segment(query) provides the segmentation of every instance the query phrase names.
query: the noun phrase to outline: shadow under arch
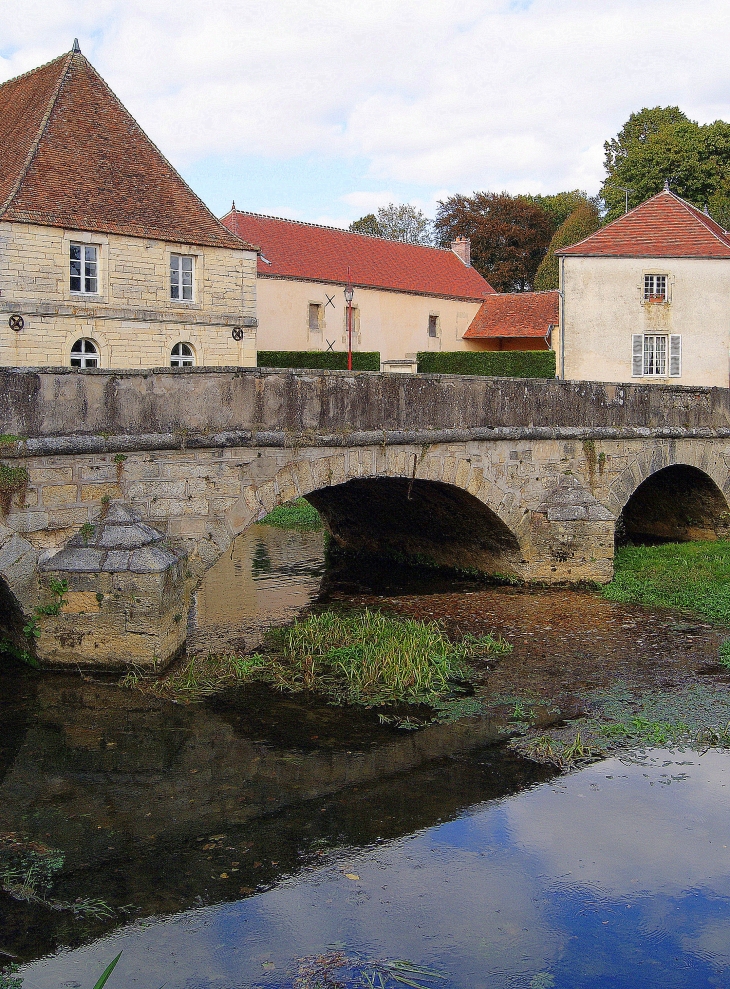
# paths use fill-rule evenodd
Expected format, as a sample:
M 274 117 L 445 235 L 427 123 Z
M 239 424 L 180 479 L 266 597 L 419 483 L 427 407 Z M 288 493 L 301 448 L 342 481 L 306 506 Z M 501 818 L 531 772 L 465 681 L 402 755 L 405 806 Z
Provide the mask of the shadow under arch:
M 621 545 L 628 543 L 646 543 L 679 542 L 695 540 L 706 541 L 727 538 L 730 533 L 730 509 L 724 494 L 708 474 L 696 467 L 684 464 L 675 464 L 661 469 L 652 474 L 638 486 L 625 505 L 616 523 L 616 544 Z
M 518 574 L 522 554 L 517 538 L 498 515 L 477 498 L 461 488 L 444 482 L 394 477 L 371 477 L 354 479 L 307 493 L 306 498 L 321 514 L 336 543 L 345 550 L 377 557 L 395 557 L 405 562 L 422 563 L 460 569 L 474 569 L 485 573 Z
M 26 623 L 26 619 L 18 601 L 5 580 L 0 575 L 0 647 L 0 662 L 4 660 L 8 645 L 19 651 L 27 651 L 30 646 L 23 630 Z

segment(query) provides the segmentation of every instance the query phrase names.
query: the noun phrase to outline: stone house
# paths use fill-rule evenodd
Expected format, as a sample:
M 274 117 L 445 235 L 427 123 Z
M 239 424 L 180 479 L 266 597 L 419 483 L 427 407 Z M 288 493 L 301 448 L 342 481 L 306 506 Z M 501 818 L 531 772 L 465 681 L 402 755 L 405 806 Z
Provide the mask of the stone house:
M 506 293 L 487 296 L 463 337 L 473 349 L 496 351 L 508 350 L 512 351 L 547 350 L 551 349 L 552 333 L 558 324 L 559 312 L 559 293 L 555 291 Z
M 256 365 L 256 251 L 215 218 L 148 138 L 74 43 L 74 50 L 41 67 L 0 85 L 0 365 L 126 368 L 171 365 Z
M 728 387 L 730 368 L 730 235 L 709 216 L 666 189 L 577 244 L 559 250 L 561 299 L 559 329 L 553 336 L 560 378 L 625 382 L 644 380 L 661 383 Z
M 401 243 L 338 229 L 238 211 L 234 207 L 221 221 L 234 233 L 261 249 L 258 265 L 258 346 L 260 350 L 347 350 L 346 304 L 343 291 L 350 277 L 353 288 L 353 351 L 380 351 L 383 370 L 415 370 L 418 351 L 475 349 L 463 337 L 484 299 L 495 291 L 470 264 L 469 241 L 461 238 L 446 250 Z

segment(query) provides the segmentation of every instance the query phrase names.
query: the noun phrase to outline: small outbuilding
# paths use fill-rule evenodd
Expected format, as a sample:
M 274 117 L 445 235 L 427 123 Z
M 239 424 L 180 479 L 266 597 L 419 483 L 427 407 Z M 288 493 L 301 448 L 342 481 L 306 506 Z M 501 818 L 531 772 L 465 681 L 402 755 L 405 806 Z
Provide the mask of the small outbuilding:
M 471 349 L 494 351 L 510 350 L 514 351 L 547 350 L 551 348 L 552 333 L 558 323 L 559 313 L 559 292 L 554 291 L 494 294 L 485 299 L 464 336 L 464 340 L 472 344 Z

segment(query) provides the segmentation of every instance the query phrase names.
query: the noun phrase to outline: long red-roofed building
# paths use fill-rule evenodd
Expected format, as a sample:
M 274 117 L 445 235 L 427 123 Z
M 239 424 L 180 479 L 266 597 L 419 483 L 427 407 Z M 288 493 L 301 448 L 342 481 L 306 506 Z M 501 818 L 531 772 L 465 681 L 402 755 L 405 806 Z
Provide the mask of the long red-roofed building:
M 730 371 L 730 236 L 714 219 L 667 188 L 578 243 L 557 251 L 560 269 L 561 308 L 558 331 L 552 335 L 560 377 L 625 382 L 635 381 L 728 387 Z
M 468 240 L 455 241 L 450 250 L 408 244 L 358 234 L 339 229 L 239 211 L 233 208 L 222 221 L 238 237 L 260 248 L 257 289 L 259 350 L 347 350 L 347 327 L 344 291 L 349 278 L 353 287 L 353 350 L 380 352 L 383 366 L 389 370 L 414 369 L 418 351 L 476 349 L 463 339 L 484 298 L 494 294 L 494 290 L 470 264 Z
M 137 124 L 75 44 L 72 50 L 47 64 L 0 85 L 0 322 L 0 364 L 13 366 L 46 365 L 123 368 L 164 365 L 256 365 L 256 249 L 232 233 L 211 213 Z

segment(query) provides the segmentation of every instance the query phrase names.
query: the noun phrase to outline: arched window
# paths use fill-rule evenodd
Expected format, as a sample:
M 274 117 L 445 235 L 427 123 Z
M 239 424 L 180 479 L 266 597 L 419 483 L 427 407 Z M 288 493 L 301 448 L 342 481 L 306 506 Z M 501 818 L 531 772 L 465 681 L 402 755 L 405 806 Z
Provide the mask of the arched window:
M 195 357 L 193 349 L 191 345 L 187 343 L 179 342 L 173 346 L 171 353 L 171 358 L 170 363 L 172 367 L 179 367 L 194 366 L 195 362 Z
M 98 348 L 96 344 L 93 340 L 86 338 L 81 338 L 74 343 L 71 349 L 71 353 L 70 366 L 81 368 L 94 368 L 99 367 L 100 361 Z

